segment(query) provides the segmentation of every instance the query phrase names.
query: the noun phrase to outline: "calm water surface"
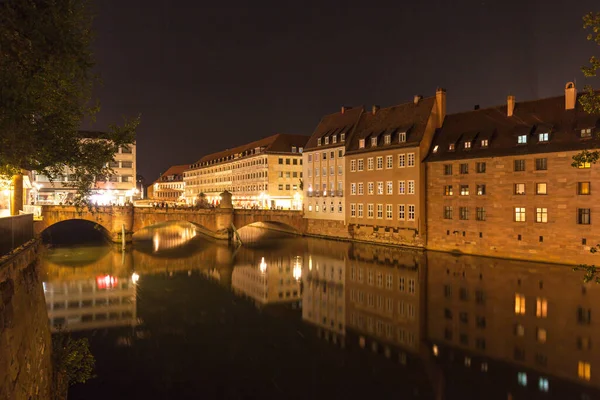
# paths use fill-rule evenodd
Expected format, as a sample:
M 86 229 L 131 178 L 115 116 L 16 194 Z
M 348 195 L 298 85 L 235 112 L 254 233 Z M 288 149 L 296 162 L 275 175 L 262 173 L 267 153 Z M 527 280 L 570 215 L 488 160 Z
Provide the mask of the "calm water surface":
M 190 225 L 168 225 L 141 233 L 132 248 L 122 252 L 119 248 L 103 245 L 59 247 L 48 250 L 43 258 L 44 287 L 50 323 L 54 330 L 59 326 L 89 339 L 97 361 L 96 378 L 71 388 L 69 399 L 313 399 L 317 398 L 364 399 L 600 399 L 600 325 L 594 309 L 600 300 L 600 285 L 582 283 L 581 275 L 566 267 L 382 247 L 293 237 L 278 237 L 249 227 L 245 237 L 256 241 L 236 249 L 210 242 L 200 237 Z

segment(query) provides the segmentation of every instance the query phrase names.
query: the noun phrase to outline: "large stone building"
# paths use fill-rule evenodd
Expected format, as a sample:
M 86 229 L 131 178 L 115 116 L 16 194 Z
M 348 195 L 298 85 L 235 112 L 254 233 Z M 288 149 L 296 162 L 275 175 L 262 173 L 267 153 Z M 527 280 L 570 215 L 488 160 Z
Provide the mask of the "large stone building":
M 595 200 L 595 192 L 591 184 L 600 178 L 599 165 L 584 163 L 573 168 L 573 156 L 585 149 L 600 147 L 597 132 L 600 116 L 587 114 L 577 100 L 577 93 L 573 83 L 567 83 L 564 96 L 516 103 L 514 96 L 508 96 L 506 105 L 449 115 L 434 139 L 427 163 L 427 218 L 428 228 L 427 247 L 431 249 L 503 257 L 561 262 L 598 262 L 588 250 L 599 241 L 597 225 L 591 215 L 600 214 L 600 203 Z
M 347 237 L 345 206 L 345 194 L 344 190 L 347 173 L 345 162 L 345 153 L 351 134 L 358 122 L 363 111 L 362 107 L 356 108 L 342 107 L 340 112 L 324 116 L 316 128 L 306 146 L 303 156 L 304 166 L 303 170 L 304 180 L 304 214 L 309 224 L 308 231 L 313 234 Z
M 202 197 L 211 204 L 217 204 L 220 200 L 220 194 L 226 190 L 232 193 L 234 207 L 246 207 L 296 209 L 302 209 L 302 152 L 309 137 L 300 135 L 276 134 L 260 140 L 220 152 L 211 154 L 203 157 L 184 173 L 185 197 L 188 203 L 194 203 Z
M 441 126 L 445 116 L 446 102 L 446 90 L 438 89 L 435 96 L 427 98 L 414 97 L 414 101 L 383 109 L 374 106 L 371 112 L 363 113 L 351 137 L 346 154 L 346 219 L 352 237 L 356 239 L 414 246 L 424 246 L 426 233 L 425 182 L 425 165 L 423 161 L 427 155 L 435 130 Z
M 137 194 L 136 175 L 137 166 L 136 159 L 136 144 L 121 147 L 109 164 L 115 173 L 107 177 L 98 177 L 90 197 L 91 201 L 100 205 L 115 204 L 121 205 L 132 201 Z M 75 198 L 76 189 L 68 183 L 73 181 L 75 177 L 66 171 L 51 183 L 46 176 L 32 172 L 33 182 L 29 202 L 42 205 L 55 205 L 67 203 Z M 90 132 L 91 135 L 99 135 L 95 132 Z
M 153 183 L 150 198 L 151 200 L 175 202 L 184 201 L 185 185 L 183 178 L 183 174 L 190 166 L 188 163 L 183 165 L 178 165 L 172 166 L 165 172 Z

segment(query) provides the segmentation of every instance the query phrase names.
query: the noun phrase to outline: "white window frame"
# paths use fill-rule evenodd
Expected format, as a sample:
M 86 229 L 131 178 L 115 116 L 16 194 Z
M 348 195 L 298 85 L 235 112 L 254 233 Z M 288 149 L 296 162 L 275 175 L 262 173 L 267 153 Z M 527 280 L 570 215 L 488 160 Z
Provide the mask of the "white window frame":
M 404 221 L 405 219 L 405 213 L 406 207 L 405 209 L 405 204 L 398 204 L 398 220 L 400 220 Z
M 386 184 L 386 194 L 388 195 L 392 195 L 393 193 L 393 181 L 387 181 Z
M 389 220 L 393 220 L 393 204 L 386 204 L 386 219 Z
M 407 160 L 407 166 L 410 167 L 414 167 L 415 165 L 415 153 L 408 153 Z
M 401 195 L 405 195 L 406 193 L 406 184 L 404 180 L 400 180 L 402 181 L 398 181 L 398 190 L 399 188 L 398 194 Z
M 409 180 L 408 183 L 408 194 L 415 194 L 415 181 L 413 180 Z
M 415 209 L 415 205 L 408 205 L 408 221 L 414 221 L 415 219 L 416 212 Z
M 399 154 L 398 157 L 398 168 L 405 168 L 406 164 L 406 154 Z

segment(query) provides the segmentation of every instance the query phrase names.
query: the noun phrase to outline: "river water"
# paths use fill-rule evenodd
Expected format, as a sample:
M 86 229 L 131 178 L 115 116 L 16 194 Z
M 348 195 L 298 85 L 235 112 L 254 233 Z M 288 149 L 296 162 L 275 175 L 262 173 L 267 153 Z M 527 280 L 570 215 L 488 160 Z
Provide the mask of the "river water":
M 203 239 L 191 225 L 175 224 L 144 231 L 126 251 L 110 245 L 82 245 L 51 248 L 43 253 L 42 266 L 45 296 L 51 328 L 70 330 L 74 336 L 89 338 L 96 361 L 96 378 L 71 388 L 69 399 L 314 399 L 318 398 L 421 399 L 600 399 L 600 324 L 594 310 L 600 299 L 600 285 L 583 283 L 581 274 L 563 266 L 541 264 L 294 237 L 246 228 L 244 247 L 232 248 Z

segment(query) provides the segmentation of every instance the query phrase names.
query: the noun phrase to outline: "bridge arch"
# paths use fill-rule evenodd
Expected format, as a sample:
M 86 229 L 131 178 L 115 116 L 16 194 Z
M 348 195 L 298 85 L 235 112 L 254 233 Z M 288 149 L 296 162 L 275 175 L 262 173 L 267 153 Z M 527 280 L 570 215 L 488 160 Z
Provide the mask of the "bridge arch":
M 61 221 L 56 221 L 51 224 L 44 227 L 38 232 L 41 238 L 44 243 L 60 244 L 90 242 L 100 242 L 112 239 L 111 232 L 103 225 L 89 219 L 79 218 L 72 218 Z

